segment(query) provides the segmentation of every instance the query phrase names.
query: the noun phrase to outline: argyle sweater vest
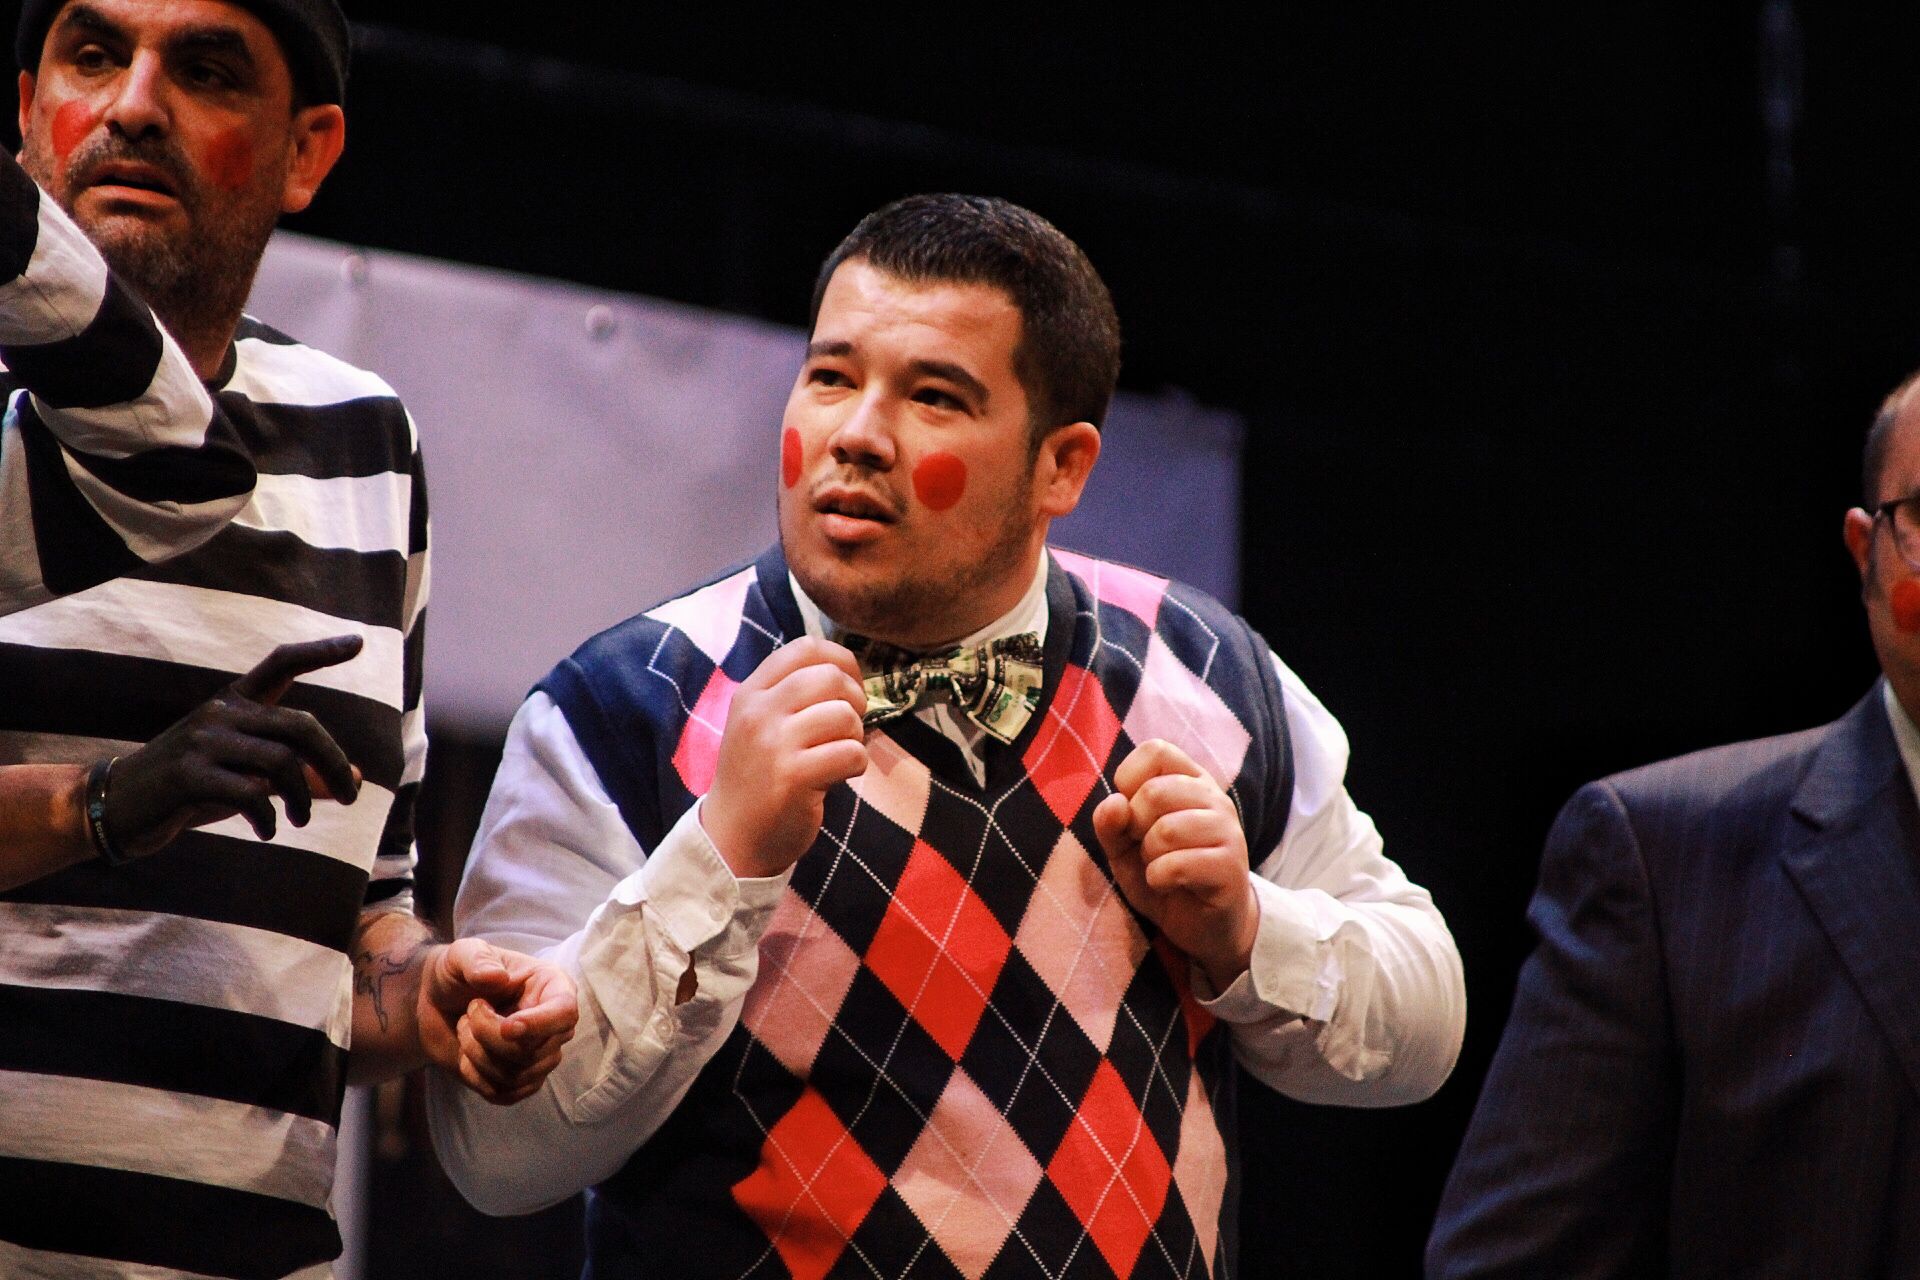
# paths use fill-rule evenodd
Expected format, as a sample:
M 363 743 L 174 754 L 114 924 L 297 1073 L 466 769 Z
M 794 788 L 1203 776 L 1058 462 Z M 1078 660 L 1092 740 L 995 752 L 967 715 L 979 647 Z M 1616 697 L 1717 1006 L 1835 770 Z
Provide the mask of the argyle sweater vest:
M 588 1199 L 589 1277 L 927 1277 L 1234 1276 L 1239 1165 L 1229 1036 L 1193 998 L 1187 961 L 1130 908 L 1113 883 L 1090 818 L 1134 744 L 1158 736 L 1179 745 L 1231 790 L 1253 850 L 1272 849 L 1286 824 L 1293 777 L 1281 693 L 1268 649 L 1245 623 L 1205 595 L 1140 571 L 1053 551 L 1042 709 L 1012 745 L 989 744 L 985 786 L 976 785 L 956 746 L 910 715 L 871 731 L 868 773 L 829 792 L 820 837 L 801 861 L 760 945 L 759 971 L 736 1028 L 661 1130 Z M 781 643 L 805 633 L 777 548 L 749 566 L 597 636 L 543 681 L 642 847 L 651 849 L 710 785 L 731 693 Z

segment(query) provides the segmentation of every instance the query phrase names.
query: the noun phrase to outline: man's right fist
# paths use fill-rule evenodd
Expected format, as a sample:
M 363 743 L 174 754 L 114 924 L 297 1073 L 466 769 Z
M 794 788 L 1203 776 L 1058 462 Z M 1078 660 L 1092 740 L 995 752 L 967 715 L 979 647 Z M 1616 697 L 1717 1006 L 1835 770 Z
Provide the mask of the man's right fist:
M 866 700 L 856 659 L 843 645 L 805 636 L 774 651 L 735 692 L 722 735 L 714 779 L 699 816 L 710 841 L 738 877 L 756 878 L 774 875 L 790 867 L 814 842 L 823 818 L 826 789 L 865 773 L 868 761 L 863 724 Z

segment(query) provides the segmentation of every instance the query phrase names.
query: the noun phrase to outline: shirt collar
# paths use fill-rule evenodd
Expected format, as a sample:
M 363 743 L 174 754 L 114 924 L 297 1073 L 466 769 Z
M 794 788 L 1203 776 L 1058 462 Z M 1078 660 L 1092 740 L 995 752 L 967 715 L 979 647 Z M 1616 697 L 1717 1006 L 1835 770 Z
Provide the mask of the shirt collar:
M 1887 712 L 1910 782 L 1914 786 L 1916 793 L 1920 795 L 1920 727 L 1916 725 L 1892 690 L 1891 685 L 1883 680 L 1881 688 Z
M 1025 632 L 1034 632 L 1044 647 L 1048 624 L 1047 587 L 1049 557 L 1043 553 L 1038 559 L 1033 578 L 1021 600 L 1010 610 L 994 621 L 957 641 L 953 647 L 971 647 Z M 789 583 L 808 635 L 819 637 L 838 636 L 845 630 L 821 612 L 789 570 Z

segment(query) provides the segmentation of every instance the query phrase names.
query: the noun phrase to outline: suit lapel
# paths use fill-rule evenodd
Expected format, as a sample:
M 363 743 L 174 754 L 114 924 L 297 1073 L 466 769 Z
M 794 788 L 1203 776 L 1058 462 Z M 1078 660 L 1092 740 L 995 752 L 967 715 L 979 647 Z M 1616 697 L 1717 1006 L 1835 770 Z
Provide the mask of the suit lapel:
M 1796 794 L 1793 809 L 1800 824 L 1782 859 L 1892 1046 L 1914 1090 L 1920 1094 L 1920 814 L 1877 688 L 1835 725 Z

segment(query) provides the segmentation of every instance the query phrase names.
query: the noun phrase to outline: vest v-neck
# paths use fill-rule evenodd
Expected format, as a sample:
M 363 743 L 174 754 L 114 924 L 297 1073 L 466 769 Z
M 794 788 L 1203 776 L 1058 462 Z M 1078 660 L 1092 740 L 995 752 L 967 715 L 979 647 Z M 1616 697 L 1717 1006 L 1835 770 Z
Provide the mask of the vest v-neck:
M 966 749 L 911 714 L 889 721 L 881 730 L 922 761 L 946 783 L 974 796 L 996 796 L 1018 782 L 1025 772 L 1022 758 L 1046 717 L 1074 649 L 1076 627 L 1083 610 L 1072 579 L 1051 554 L 1046 554 L 1047 627 L 1043 650 L 1043 686 L 1038 707 L 1011 744 L 983 738 L 985 782 L 978 784 L 959 753 Z M 776 543 L 755 561 L 759 587 L 771 619 L 786 642 L 807 633 L 804 616 L 793 594 L 784 552 Z

